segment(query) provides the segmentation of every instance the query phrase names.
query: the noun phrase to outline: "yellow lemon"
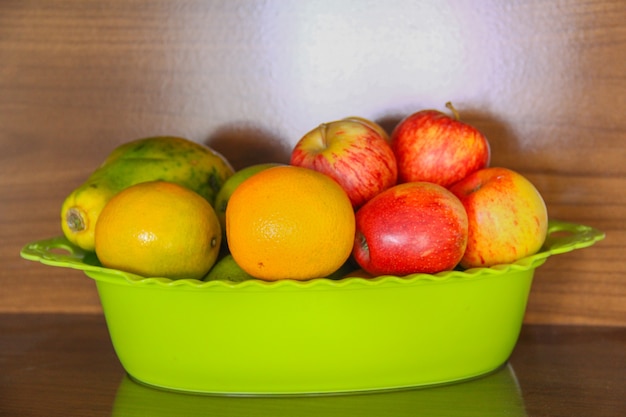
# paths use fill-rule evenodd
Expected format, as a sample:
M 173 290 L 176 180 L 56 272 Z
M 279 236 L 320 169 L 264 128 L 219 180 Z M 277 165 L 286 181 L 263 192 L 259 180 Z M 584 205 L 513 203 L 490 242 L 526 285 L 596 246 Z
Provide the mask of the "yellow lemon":
M 177 184 L 161 181 L 150 181 L 128 187 L 111 198 L 102 210 L 95 227 L 95 249 L 97 257 L 105 267 L 131 272 L 146 277 L 154 277 L 202 279 L 216 262 L 222 237 L 221 230 L 215 211 L 209 202 L 194 191 Z

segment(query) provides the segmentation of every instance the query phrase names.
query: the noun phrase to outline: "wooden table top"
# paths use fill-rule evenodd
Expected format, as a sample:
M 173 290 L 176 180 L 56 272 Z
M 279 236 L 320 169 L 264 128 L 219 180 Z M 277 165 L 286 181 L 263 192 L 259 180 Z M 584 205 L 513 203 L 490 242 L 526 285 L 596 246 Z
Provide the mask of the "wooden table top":
M 0 318 L 0 416 L 144 416 L 190 416 L 209 415 L 232 416 L 298 415 L 351 416 L 533 416 L 626 416 L 626 328 L 610 327 L 525 325 L 509 363 L 495 373 L 470 381 L 447 386 L 385 393 L 315 397 L 259 398 L 202 396 L 167 392 L 139 385 L 128 377 L 119 363 L 111 344 L 103 316 L 96 314 L 2 314 Z

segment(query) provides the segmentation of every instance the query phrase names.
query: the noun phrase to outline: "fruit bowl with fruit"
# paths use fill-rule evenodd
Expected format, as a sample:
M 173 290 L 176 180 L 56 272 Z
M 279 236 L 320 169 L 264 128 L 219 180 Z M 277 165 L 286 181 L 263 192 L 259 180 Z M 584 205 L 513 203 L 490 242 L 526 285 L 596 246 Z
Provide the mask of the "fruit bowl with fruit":
M 123 366 L 131 377 L 146 384 L 165 389 L 200 393 L 254 395 L 333 393 L 394 389 L 457 382 L 489 373 L 505 364 L 517 341 L 534 273 L 550 256 L 589 246 L 605 236 L 596 229 L 570 223 L 552 222 L 542 251 L 511 264 L 432 274 L 328 279 L 264 281 L 255 279 L 242 281 L 147 278 L 101 266 L 93 254 L 71 244 L 63 237 L 35 242 L 23 248 L 22 257 L 53 266 L 79 269 L 95 281 L 115 350 Z
M 145 384 L 169 390 L 226 395 L 282 395 L 331 394 L 437 385 L 466 380 L 490 373 L 505 364 L 519 336 L 535 271 L 551 256 L 587 247 L 604 238 L 604 234 L 593 227 L 548 219 L 547 207 L 539 191 L 521 173 L 502 167 L 489 167 L 491 149 L 485 137 L 473 127 L 441 113 L 427 109 L 406 117 L 389 136 L 375 122 L 356 116 L 325 123 L 305 134 L 293 149 L 289 164 L 269 162 L 235 171 L 224 157 L 210 148 L 182 138 L 162 137 L 140 139 L 120 146 L 64 202 L 61 209 L 62 236 L 26 244 L 21 257 L 53 266 L 80 270 L 94 280 L 115 351 L 129 376 Z

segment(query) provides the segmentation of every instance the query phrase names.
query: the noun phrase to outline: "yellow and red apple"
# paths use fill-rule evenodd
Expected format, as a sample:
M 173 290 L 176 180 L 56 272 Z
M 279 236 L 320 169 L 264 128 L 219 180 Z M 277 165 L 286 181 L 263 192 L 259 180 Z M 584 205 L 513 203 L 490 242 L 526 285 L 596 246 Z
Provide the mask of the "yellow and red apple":
M 424 110 L 416 112 L 406 117 L 396 126 L 391 135 L 391 145 L 397 160 L 398 170 L 398 182 L 426 181 L 448 187 L 475 171 L 487 167 L 490 161 L 490 147 L 487 139 L 479 130 L 472 126 L 459 120 L 458 115 L 452 106 L 448 103 L 449 107 L 454 110 L 455 118 L 436 110 Z
M 468 235 L 468 219 L 465 209 L 457 197 L 446 189 L 436 184 L 424 182 L 413 182 L 396 185 L 382 192 L 363 205 L 356 213 L 356 230 L 353 257 L 360 267 L 373 276 L 385 275 L 389 274 L 402 276 L 414 273 L 434 273 L 453 269 L 461 259 L 465 251 Z
M 310 131 L 301 138 L 292 150 L 290 164 L 311 169 L 325 174 L 332 178 L 341 185 L 348 195 L 355 209 L 382 191 L 396 184 L 397 180 L 397 166 L 395 157 L 388 141 L 382 134 L 382 128 L 376 129 L 375 123 L 366 119 L 352 117 L 323 124 Z
M 362 123 L 369 127 L 373 129 L 383 137 L 386 141 L 390 141 L 390 137 L 388 133 L 384 129 L 381 125 L 369 119 L 358 116 L 351 116 L 343 119 L 345 121 L 354 121 Z
M 457 196 L 464 206 L 468 215 L 469 229 L 467 247 L 460 264 L 463 268 L 482 267 L 489 267 L 494 265 L 511 263 L 538 252 L 545 241 L 548 224 L 548 215 L 545 203 L 540 193 L 528 179 L 519 173 L 510 169 L 497 167 L 478 170 L 450 187 L 450 191 Z

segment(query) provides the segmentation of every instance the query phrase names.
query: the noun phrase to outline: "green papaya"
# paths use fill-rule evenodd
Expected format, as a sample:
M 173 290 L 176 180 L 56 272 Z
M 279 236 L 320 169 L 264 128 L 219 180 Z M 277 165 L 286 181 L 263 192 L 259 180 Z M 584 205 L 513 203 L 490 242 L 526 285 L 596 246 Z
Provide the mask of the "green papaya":
M 234 170 L 226 158 L 211 148 L 183 138 L 164 136 L 139 139 L 123 144 L 113 150 L 99 167 L 89 176 L 85 182 L 71 192 L 63 202 L 61 213 L 62 230 L 67 239 L 84 250 L 93 251 L 95 225 L 101 211 L 111 197 L 129 186 L 143 182 L 159 180 L 177 183 L 198 193 L 214 206 L 217 194 L 226 180 L 233 175 Z

